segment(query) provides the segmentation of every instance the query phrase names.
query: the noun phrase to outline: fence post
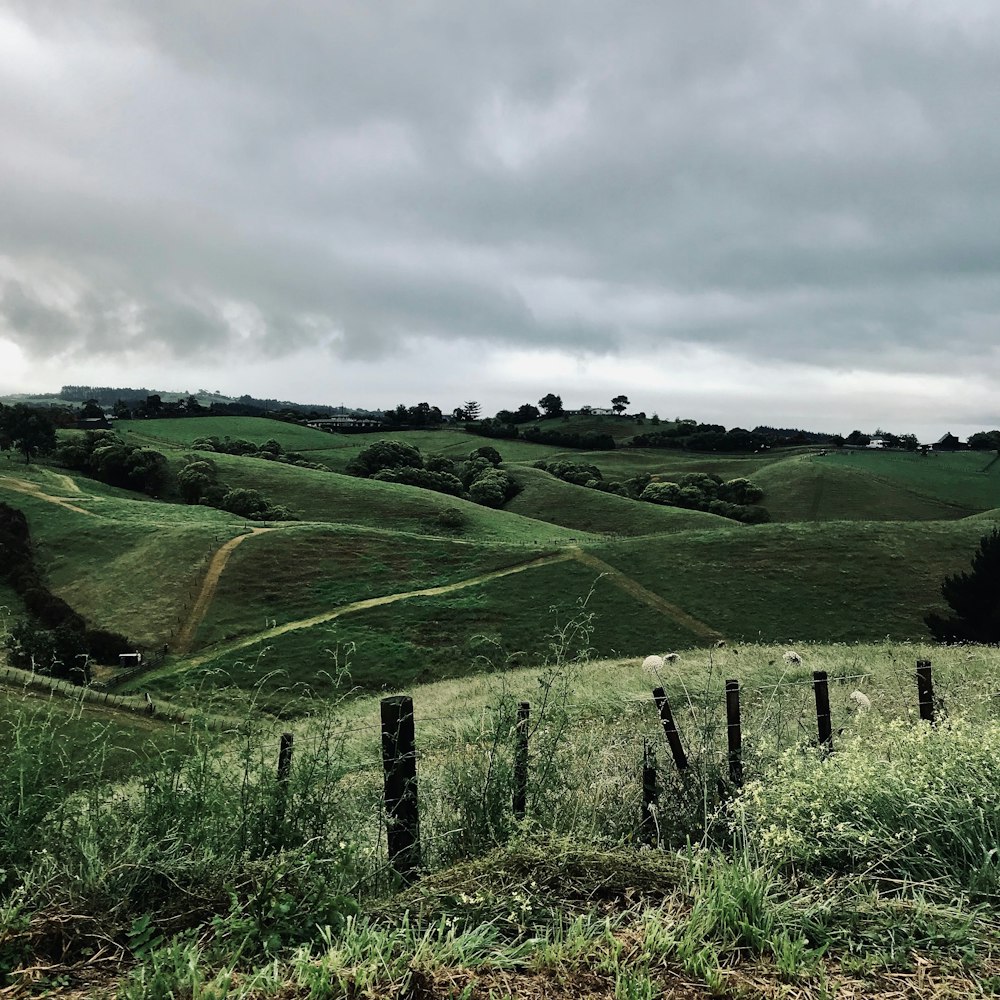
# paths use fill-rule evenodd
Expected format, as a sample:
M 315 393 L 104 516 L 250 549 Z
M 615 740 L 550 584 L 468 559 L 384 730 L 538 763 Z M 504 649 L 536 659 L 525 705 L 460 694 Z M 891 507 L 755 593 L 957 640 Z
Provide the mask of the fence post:
M 819 746 L 826 752 L 832 751 L 833 747 L 832 724 L 828 685 L 828 674 L 824 671 L 813 671 L 813 680 L 817 718 Z
M 388 856 L 393 867 L 404 880 L 409 880 L 420 864 L 415 737 L 415 729 L 412 698 L 400 695 L 381 699 L 382 752 L 384 773 L 384 797 L 386 817 Z
M 650 746 L 648 740 L 644 738 L 643 743 L 642 788 L 642 806 L 639 829 L 639 842 L 653 845 L 657 844 L 657 826 L 655 813 L 658 800 L 658 792 L 656 778 L 656 765 L 654 752 Z
M 277 767 L 276 833 L 276 841 L 279 848 L 283 846 L 283 830 L 291 768 L 293 745 L 293 733 L 285 732 L 281 734 Z
M 519 702 L 517 716 L 514 770 L 513 810 L 515 819 L 519 821 L 524 819 L 526 811 L 528 764 L 528 736 L 530 712 L 530 702 Z
M 726 683 L 726 702 L 728 753 L 728 761 L 730 781 L 734 787 L 739 788 L 743 786 L 742 740 L 740 704 L 740 687 L 738 679 L 728 679 Z
M 927 660 L 917 660 L 916 670 L 920 719 L 934 724 L 935 718 L 933 684 L 931 662 Z
M 659 712 L 662 727 L 678 771 L 683 772 L 688 768 L 688 760 L 682 746 L 679 734 L 673 718 L 670 706 L 663 688 L 658 687 L 653 690 L 653 697 Z

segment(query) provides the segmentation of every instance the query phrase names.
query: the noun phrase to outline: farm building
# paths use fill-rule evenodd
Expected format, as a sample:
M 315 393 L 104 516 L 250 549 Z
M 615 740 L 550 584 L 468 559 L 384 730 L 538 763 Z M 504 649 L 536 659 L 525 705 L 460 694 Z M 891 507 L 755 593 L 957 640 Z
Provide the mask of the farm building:
M 944 434 L 938 441 L 933 444 L 933 450 L 938 451 L 953 451 L 960 450 L 965 447 L 960 440 L 949 432 Z

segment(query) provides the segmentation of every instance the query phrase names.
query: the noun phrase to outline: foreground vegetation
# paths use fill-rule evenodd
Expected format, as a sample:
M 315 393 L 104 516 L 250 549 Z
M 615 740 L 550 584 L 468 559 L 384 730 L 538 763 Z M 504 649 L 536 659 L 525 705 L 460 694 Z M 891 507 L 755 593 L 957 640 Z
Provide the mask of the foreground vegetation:
M 223 733 L 195 723 L 179 729 L 136 718 L 143 731 L 109 730 L 97 740 L 89 707 L 10 700 L 0 716 L 8 753 L 3 763 L 0 962 L 9 982 L 40 991 L 74 987 L 129 997 L 430 997 L 735 995 L 878 995 L 891 990 L 986 996 L 998 986 L 1000 735 L 995 708 L 997 650 L 985 647 L 935 649 L 903 644 L 786 647 L 747 645 L 686 654 L 649 675 L 634 661 L 589 659 L 592 619 L 584 612 L 551 631 L 549 657 L 529 670 L 505 669 L 415 689 L 423 875 L 413 886 L 396 880 L 385 854 L 376 699 L 307 702 L 293 727 L 294 753 L 287 785 L 275 778 L 280 724 L 246 707 Z M 743 681 L 744 789 L 731 785 L 726 764 L 723 683 L 730 676 Z M 515 709 L 522 698 L 532 702 L 527 819 L 518 822 L 511 811 Z M 692 765 L 681 779 L 671 764 L 648 692 L 656 683 L 666 687 Z M 655 748 L 660 792 L 652 846 L 639 846 L 643 742 Z M 834 753 L 817 752 L 810 672 L 818 667 L 831 673 Z M 915 658 L 933 655 L 938 724 L 916 722 Z M 215 705 L 209 689 L 200 703 L 207 724 Z M 120 742 L 144 752 L 114 756 Z

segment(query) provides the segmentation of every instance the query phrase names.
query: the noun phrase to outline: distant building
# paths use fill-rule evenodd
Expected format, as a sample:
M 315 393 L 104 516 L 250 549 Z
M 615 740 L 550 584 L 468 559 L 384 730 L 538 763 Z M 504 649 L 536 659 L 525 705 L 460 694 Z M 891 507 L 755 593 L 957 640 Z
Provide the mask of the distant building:
M 76 429 L 81 430 L 111 430 L 111 425 L 110 420 L 115 419 L 105 416 L 96 417 L 77 418 L 76 423 Z
M 307 421 L 307 426 L 313 428 L 331 432 L 344 429 L 370 428 L 374 429 L 381 426 L 380 421 L 370 418 L 339 414 L 335 414 L 327 418 Z
M 961 450 L 964 446 L 958 438 L 949 432 L 943 435 L 938 441 L 933 444 L 933 450 L 938 451 L 952 451 Z

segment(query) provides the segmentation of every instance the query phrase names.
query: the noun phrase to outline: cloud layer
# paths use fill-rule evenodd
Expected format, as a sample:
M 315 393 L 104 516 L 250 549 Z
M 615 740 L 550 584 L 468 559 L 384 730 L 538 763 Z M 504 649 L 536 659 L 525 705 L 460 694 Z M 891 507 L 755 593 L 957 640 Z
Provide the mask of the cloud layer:
M 283 4 L 252 0 L 138 5 L 121 0 L 0 1 L 0 366 L 0 384 L 36 373 L 81 383 L 107 371 L 125 382 L 224 370 L 230 391 L 286 392 L 257 383 L 267 373 L 310 399 L 377 405 L 454 391 L 509 405 L 541 375 L 578 378 L 551 388 L 564 394 L 630 391 L 600 379 L 600 372 L 659 371 L 644 408 L 667 410 L 680 389 L 702 416 L 750 420 L 751 410 L 718 399 L 719 384 L 736 390 L 735 372 L 772 373 L 772 391 L 742 394 L 762 422 L 785 410 L 790 379 L 815 385 L 798 423 L 810 423 L 809 405 L 848 406 L 831 373 L 884 397 L 885 423 L 912 411 L 912 395 L 944 400 L 966 375 L 977 380 L 966 409 L 939 404 L 934 420 L 989 419 L 989 394 L 997 389 L 1000 237 L 1000 10 L 993 4 L 846 0 L 842 4 L 726 3 L 513 3 L 474 7 L 460 2 Z M 510 376 L 510 359 L 524 359 L 522 392 Z M 861 398 L 836 428 L 868 412 Z

